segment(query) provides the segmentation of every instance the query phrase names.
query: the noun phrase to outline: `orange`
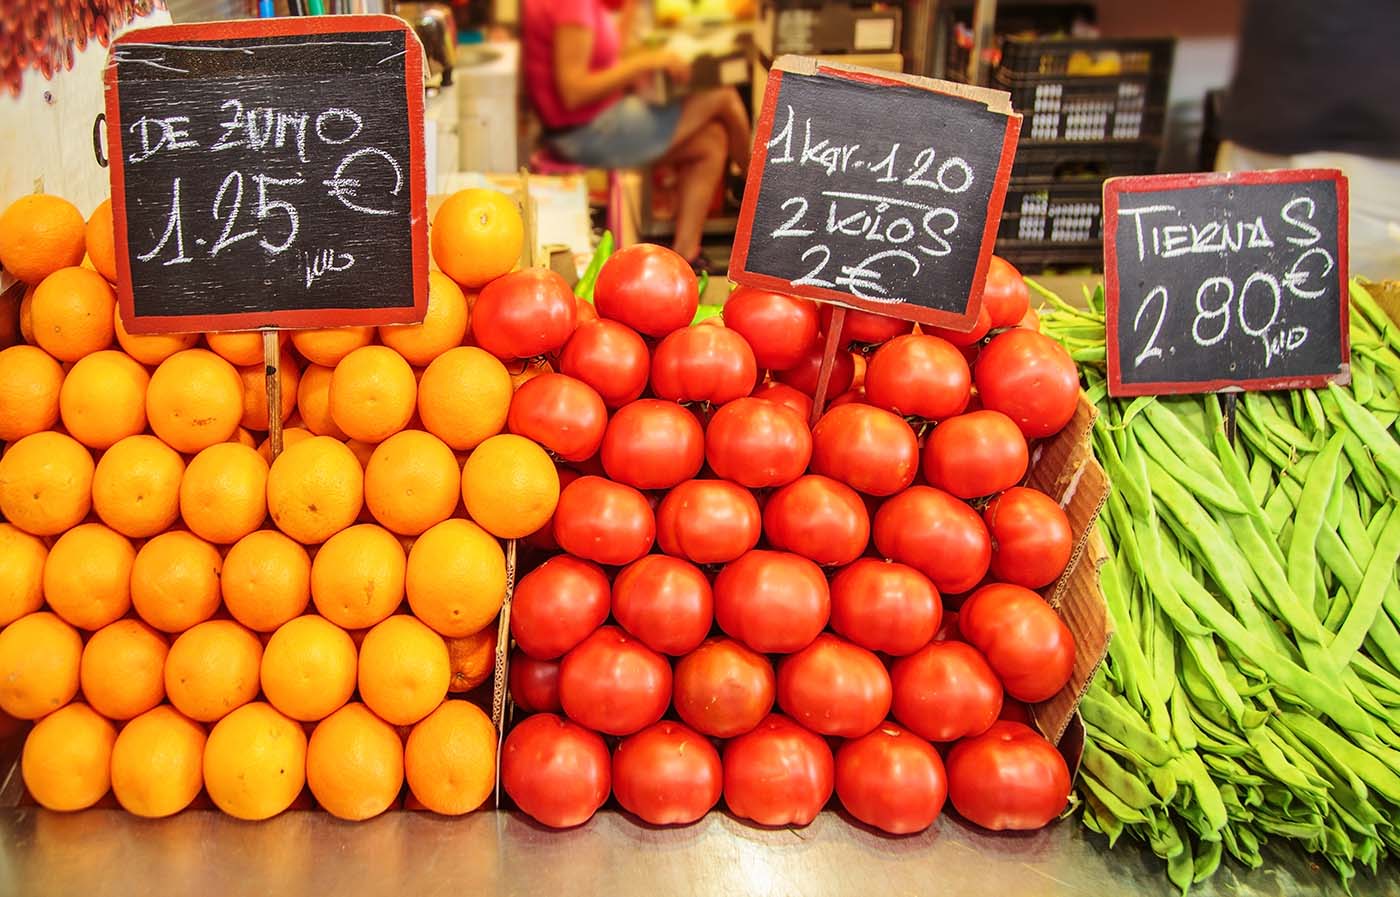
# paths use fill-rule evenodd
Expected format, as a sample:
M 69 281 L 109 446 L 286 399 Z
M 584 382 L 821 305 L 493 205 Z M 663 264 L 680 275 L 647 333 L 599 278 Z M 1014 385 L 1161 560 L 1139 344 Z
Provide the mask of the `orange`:
M 444 637 L 459 637 L 476 633 L 495 619 L 504 602 L 507 578 L 505 556 L 497 540 L 476 524 L 458 517 L 434 526 L 417 539 L 411 551 L 406 576 L 406 593 L 414 614 Z
M 100 800 L 110 789 L 110 761 L 116 734 L 115 727 L 85 704 L 77 703 L 61 708 L 37 723 L 25 741 L 22 757 L 22 775 L 26 788 L 40 805 L 50 810 L 69 811 L 85 809 Z
M 404 780 L 403 745 L 393 727 L 376 716 L 361 703 L 351 703 L 334 712 L 317 725 L 309 740 L 306 764 L 307 781 L 315 798 L 326 811 L 339 818 L 356 821 L 376 816 L 395 804 Z
M 559 494 L 559 481 L 556 467 L 544 449 L 526 438 L 511 434 L 501 434 L 487 439 L 472 452 L 462 469 L 462 493 L 466 508 L 471 517 L 489 532 L 500 538 L 521 538 L 541 528 L 552 516 Z
M 266 369 L 263 363 L 259 363 L 238 368 L 238 372 L 244 387 L 244 409 L 241 423 L 243 427 L 252 430 L 266 431 L 269 425 Z M 281 419 L 285 423 L 291 416 L 296 407 L 299 376 L 298 364 L 291 352 L 281 353 L 279 365 Z
M 209 332 L 205 337 L 208 348 L 235 366 L 261 365 L 264 361 L 263 335 L 260 330 L 245 331 Z M 288 332 L 278 331 L 279 345 L 285 345 L 288 339 Z
M 5 626 L 25 615 L 37 611 L 43 603 L 43 572 L 48 550 L 42 540 L 7 523 L 0 523 L 0 626 Z
M 122 350 L 144 365 L 156 366 L 175 353 L 194 347 L 199 337 L 198 333 L 175 334 L 145 334 L 135 335 L 128 333 L 121 320 L 120 307 L 114 308 L 114 328 L 116 339 Z
M 470 691 L 488 680 L 494 669 L 497 640 L 497 627 L 494 621 L 477 632 L 467 636 L 456 638 L 448 638 L 446 642 L 448 649 L 452 676 L 448 691 L 457 693 Z
M 505 425 L 513 391 L 510 375 L 503 364 L 484 350 L 474 347 L 459 347 L 446 352 L 429 364 L 422 376 L 418 389 L 418 410 L 425 428 L 455 450 L 472 449 L 486 439 L 501 432 Z
M 394 615 L 382 621 L 366 634 L 360 648 L 358 683 L 361 698 L 377 715 L 393 725 L 410 725 L 425 717 L 444 700 L 451 681 L 448 651 L 441 637 L 419 621 L 408 615 Z
M 210 620 L 194 626 L 179 636 L 170 647 L 164 670 L 165 689 L 171 704 L 188 717 L 201 722 L 211 722 L 221 719 L 233 710 L 253 700 L 259 692 L 259 670 L 263 648 L 256 635 L 238 623 L 228 620 Z
M 358 524 L 335 534 L 318 550 L 312 564 L 311 579 L 312 598 L 320 614 L 345 629 L 358 629 L 375 625 L 393 613 L 403 601 L 406 561 L 403 547 L 390 532 L 373 524 Z
M 131 720 L 117 736 L 111 752 L 111 787 L 116 798 L 123 808 L 137 816 L 157 818 L 173 815 L 193 803 L 203 785 L 202 762 L 206 739 L 204 728 L 167 705 L 155 708 Z
M 291 340 L 296 350 L 310 363 L 333 368 L 342 359 L 356 349 L 370 345 L 374 337 L 374 327 L 338 327 L 292 331 Z
M 88 219 L 85 228 L 85 245 L 87 254 L 95 269 L 107 280 L 114 283 L 118 281 L 118 271 L 115 250 L 115 226 L 110 198 L 101 202 Z
M 377 448 L 377 444 L 353 439 L 349 439 L 345 441 L 345 446 L 351 451 L 362 468 L 367 467 L 375 449 Z
M 32 301 L 35 285 L 28 285 L 25 289 L 19 307 L 19 325 L 21 336 L 25 343 L 32 345 L 37 345 L 37 341 L 34 336 L 32 318 Z
M 86 517 L 90 508 L 94 465 L 90 451 L 69 436 L 51 430 L 32 434 L 10 444 L 0 459 L 0 514 L 19 528 L 36 535 L 56 535 L 76 525 Z
M 80 668 L 80 684 L 86 700 L 102 715 L 115 720 L 129 720 L 159 705 L 166 695 L 163 673 L 169 646 L 165 638 L 146 624 L 134 619 L 120 619 L 102 628 L 91 636 L 83 650 Z
M 151 377 L 147 393 L 147 413 L 152 431 L 173 448 L 184 453 L 194 453 L 213 444 L 226 441 L 236 432 L 243 413 L 243 385 L 235 368 L 213 353 L 203 349 L 190 349 L 175 354 L 162 362 Z
M 258 632 L 272 632 L 304 611 L 310 599 L 310 560 L 304 548 L 276 530 L 260 530 L 248 534 L 229 549 L 223 563 L 221 585 L 224 602 L 231 615 L 242 624 Z
M 378 328 L 379 338 L 384 345 L 400 353 L 410 364 L 419 366 L 426 365 L 444 352 L 460 345 L 468 329 L 469 317 L 466 299 L 460 287 L 448 277 L 437 271 L 429 271 L 429 292 L 424 320 L 420 324 L 386 325 Z
M 85 223 L 78 208 L 63 198 L 46 194 L 30 194 L 15 200 L 0 215 L 0 266 L 15 277 L 27 283 L 36 283 L 53 272 L 62 268 L 79 265 L 85 253 Z
M 185 523 L 194 534 L 215 544 L 231 544 L 259 528 L 266 517 L 266 495 L 269 466 L 257 451 L 239 443 L 221 442 L 203 449 L 188 464 L 180 488 L 180 511 Z
M 335 423 L 330 413 L 329 402 L 329 394 L 333 368 L 319 365 L 308 365 L 301 375 L 296 394 L 296 404 L 307 429 L 316 435 L 331 436 L 343 440 L 346 436 Z
M 186 531 L 176 530 L 161 534 L 147 541 L 137 553 L 131 572 L 131 601 L 140 617 L 162 632 L 179 633 L 210 618 L 218 608 L 220 597 L 219 579 L 222 562 L 218 550 L 211 544 Z
M 390 437 L 375 448 L 365 468 L 365 499 L 370 511 L 381 524 L 397 534 L 416 535 L 451 516 L 460 496 L 460 471 L 451 449 L 435 436 L 420 430 L 404 430 Z
M 90 353 L 107 348 L 114 341 L 114 311 L 116 299 L 111 286 L 95 271 L 79 267 L 67 267 L 50 274 L 39 283 L 34 292 L 30 314 L 34 337 L 39 346 L 61 361 L 75 361 Z
M 235 432 L 227 441 L 243 445 L 256 450 L 259 446 L 259 442 L 250 431 L 241 426 Z
M 353 523 L 359 515 L 363 501 L 363 470 L 352 452 L 342 443 L 330 437 L 311 437 L 285 447 L 281 455 L 272 463 L 268 477 L 267 498 L 270 515 L 278 528 L 297 541 L 306 544 L 318 544 Z
M 290 807 L 300 793 L 305 783 L 307 740 L 301 726 L 288 719 L 266 703 L 256 702 L 238 708 L 213 727 L 204 746 L 203 776 L 210 798 L 225 813 L 240 819 L 255 820 L 270 818 Z
M 92 631 L 99 629 L 121 618 L 131 606 L 130 582 L 135 550 L 128 538 L 101 524 L 91 523 L 77 526 L 60 536 L 50 550 L 44 573 L 44 593 L 50 608 L 67 622 L 81 629 Z
M 299 442 L 312 438 L 314 434 L 307 430 L 299 427 L 287 427 L 282 430 L 283 444 L 283 451 Z M 271 438 L 270 436 L 257 443 L 257 451 L 270 465 L 272 461 Z
M 91 448 L 104 449 L 127 437 L 139 434 L 146 429 L 146 394 L 150 376 L 144 367 L 121 351 L 105 350 L 87 355 L 74 364 L 64 380 L 60 396 L 60 409 L 63 425 L 70 435 Z
M 406 777 L 412 794 L 429 810 L 443 815 L 460 815 L 481 807 L 494 788 L 497 735 L 489 717 L 480 708 L 464 700 L 447 700 L 415 726 L 407 739 L 404 755 Z
M 321 720 L 341 707 L 350 699 L 356 687 L 357 651 L 351 637 L 342 629 L 320 616 L 306 615 L 287 622 L 274 633 L 264 649 L 260 675 L 264 695 L 273 706 L 292 719 L 307 721 Z
M 0 441 L 11 442 L 31 434 L 52 428 L 58 419 L 64 371 L 56 360 L 41 349 L 26 345 L 16 345 L 0 351 Z
M 523 220 L 515 202 L 508 196 L 498 191 L 477 188 L 458 191 L 450 196 L 440 207 L 433 219 L 430 234 L 432 255 L 439 268 L 456 282 L 467 288 L 478 288 L 513 269 L 519 260 L 524 242 Z
M 92 483 L 92 507 L 105 524 L 130 538 L 144 538 L 165 531 L 179 518 L 179 495 L 185 464 L 181 456 L 154 436 L 136 435 L 122 439 L 102 454 L 96 466 Z
M 335 366 L 329 394 L 331 414 L 336 424 L 351 438 L 376 443 L 403 429 L 413 415 L 416 401 L 416 384 L 412 370 L 408 363 L 393 350 L 383 346 L 368 346 L 353 351 Z
M 78 690 L 82 642 L 77 630 L 50 612 L 37 612 L 21 617 L 0 631 L 0 710 L 19 719 L 37 719 L 70 702 Z

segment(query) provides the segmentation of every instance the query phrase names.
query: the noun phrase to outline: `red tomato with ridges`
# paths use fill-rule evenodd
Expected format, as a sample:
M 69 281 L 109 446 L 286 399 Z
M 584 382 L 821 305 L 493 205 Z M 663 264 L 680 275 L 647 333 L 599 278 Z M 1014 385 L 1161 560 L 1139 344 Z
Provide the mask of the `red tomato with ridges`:
M 763 527 L 770 544 L 775 548 L 791 551 L 822 565 L 846 565 L 864 553 L 870 538 L 870 519 L 864 500 L 849 486 L 824 476 L 808 474 L 770 495 L 764 508 Z
M 778 703 L 783 712 L 807 728 L 822 735 L 857 738 L 871 731 L 887 717 L 891 702 L 891 683 L 885 667 L 874 653 L 828 633 L 823 633 L 804 649 L 782 660 L 778 667 Z
M 555 828 L 569 828 L 586 822 L 608 799 L 611 783 L 611 761 L 606 744 L 598 734 L 552 713 L 541 713 L 525 718 L 506 735 L 502 746 L 501 783 L 509 796 L 524 813 L 543 825 Z
M 842 346 L 859 345 L 877 345 L 901 335 L 911 333 L 915 322 L 855 309 L 846 309 L 845 318 L 839 339 Z M 833 306 L 824 303 L 821 308 L 821 328 L 824 334 L 829 331 L 833 315 Z
M 605 431 L 600 454 L 603 468 L 612 480 L 645 490 L 665 490 L 694 477 L 704 464 L 705 436 L 701 423 L 692 411 L 675 403 L 658 399 L 641 399 L 624 406 L 614 414 Z
M 757 383 L 757 367 L 752 349 L 739 333 L 727 327 L 687 327 L 667 335 L 656 348 L 652 357 L 651 386 L 657 397 L 677 402 L 703 402 L 719 405 L 750 394 Z
M 713 625 L 713 596 L 709 581 L 699 569 L 687 561 L 664 555 L 648 555 L 621 569 L 612 585 L 612 615 L 626 631 L 659 653 L 675 656 L 690 653 L 705 640 Z
M 609 625 L 598 629 L 566 655 L 560 663 L 559 682 L 560 703 L 568 717 L 583 726 L 609 735 L 630 735 L 660 720 L 671 702 L 672 670 L 666 659 L 617 627 Z
M 509 663 L 509 686 L 511 697 L 517 707 L 526 713 L 557 712 L 561 710 L 558 691 L 559 662 L 536 660 L 517 648 L 511 652 Z
M 546 373 L 527 381 L 513 395 L 508 414 L 507 426 L 510 432 L 531 439 L 562 460 L 576 462 L 585 460 L 595 454 L 601 444 L 607 421 L 607 410 L 602 399 L 594 389 L 582 381 L 562 374 Z
M 597 564 L 566 555 L 559 555 L 546 561 L 520 579 L 513 595 L 510 625 L 512 634 L 521 650 L 538 660 L 552 660 L 572 649 L 606 621 L 610 606 L 610 585 L 606 575 Z
M 562 347 L 573 333 L 577 322 L 576 298 L 561 276 L 547 269 L 530 268 L 504 275 L 488 283 L 479 293 L 471 312 L 471 331 L 478 346 L 500 359 L 508 361 L 553 353 Z
M 785 405 L 752 397 L 742 397 L 724 405 L 715 411 L 706 429 L 706 458 L 716 475 L 751 489 L 771 488 L 786 485 L 805 473 L 813 451 L 813 435 L 805 420 Z
M 591 322 L 581 324 L 565 344 L 559 359 L 560 372 L 583 381 L 595 389 L 608 407 L 615 410 L 635 400 L 645 391 L 650 375 L 650 353 L 644 340 L 635 330 L 615 321 L 595 319 Z
M 555 539 L 563 550 L 577 557 L 612 566 L 623 566 L 650 552 L 655 536 L 655 517 L 647 497 L 632 487 L 594 476 L 585 476 L 571 483 L 561 491 L 555 511 Z
M 753 392 L 752 397 L 764 399 L 781 404 L 794 410 L 804 422 L 810 420 L 813 402 L 810 396 L 793 387 L 781 382 L 771 382 L 760 386 Z
M 765 826 L 805 826 L 813 820 L 831 797 L 834 786 L 834 758 L 825 740 L 783 716 L 771 713 L 755 729 L 728 742 L 723 750 L 724 796 L 728 808 L 737 816 Z
M 992 495 L 1014 486 L 1024 478 L 1029 464 L 1029 450 L 1025 438 L 1012 420 L 1000 412 L 983 410 L 957 416 L 938 425 L 928 437 L 924 448 L 923 471 L 929 484 L 965 499 Z
M 865 494 L 877 496 L 891 495 L 906 488 L 913 482 L 919 467 L 919 439 L 907 422 L 891 412 L 866 404 L 833 404 L 812 430 L 812 471 L 839 481 Z
M 1075 639 L 1058 614 L 1036 593 L 1017 585 L 993 584 L 979 588 L 959 609 L 959 627 L 967 642 L 980 650 L 1011 696 L 1023 702 L 1036 703 L 1054 697 L 1068 682 L 1074 669 Z
M 671 249 L 653 244 L 637 244 L 617 251 L 602 266 L 595 284 L 594 297 L 595 308 L 601 318 L 616 320 L 647 336 L 660 338 L 680 328 L 687 328 L 695 316 L 699 300 L 697 277 L 687 261 Z
M 821 342 L 810 351 L 793 367 L 773 373 L 775 379 L 796 389 L 810 397 L 816 394 L 824 348 Z M 854 380 L 855 367 L 854 356 L 848 351 L 838 351 L 834 358 L 828 384 L 827 395 L 832 396 L 840 395 L 851 388 Z
M 623 808 L 650 825 L 683 825 L 697 821 L 718 803 L 722 793 L 723 773 L 719 754 L 710 741 L 681 723 L 662 721 L 622 740 L 614 752 L 612 762 L 612 791 Z
M 921 737 L 936 742 L 949 742 L 985 732 L 997 719 L 1003 703 L 1003 688 L 994 671 L 977 649 L 960 641 L 935 641 L 913 654 L 896 661 L 891 668 L 893 691 L 892 713 L 895 718 Z
M 843 806 L 856 819 L 890 834 L 909 834 L 925 830 L 938 818 L 946 799 L 947 783 L 943 762 L 936 749 L 926 741 L 892 723 L 884 723 L 865 736 L 842 745 L 835 756 L 835 791 Z
M 1039 829 L 1059 816 L 1067 804 L 1071 786 L 1068 768 L 1063 757 L 1047 740 L 1026 725 L 1001 720 L 980 736 L 966 739 L 954 746 L 946 760 L 949 798 L 959 814 L 972 823 L 994 831 Z
M 757 544 L 762 532 L 762 518 L 757 501 L 751 492 L 727 480 L 690 480 L 671 489 L 661 501 L 657 511 L 657 542 L 664 553 L 702 564 L 726 563 L 739 557 Z
M 937 337 L 924 334 L 911 334 L 893 339 L 880 348 L 869 360 L 864 388 L 867 399 L 873 405 L 887 409 L 900 416 L 939 421 L 961 413 L 966 406 L 971 392 L 972 378 L 968 365 L 957 347 Z
M 958 595 L 982 582 L 990 564 L 991 542 L 984 523 L 975 510 L 948 493 L 932 487 L 916 485 L 886 500 L 876 513 L 873 528 L 875 546 L 882 556 L 908 564 L 928 577 L 942 595 Z
M 800 650 L 812 642 L 827 624 L 830 612 L 830 594 L 827 579 L 818 566 L 808 559 L 786 552 L 754 550 L 726 565 L 714 581 L 715 620 L 724 632 L 759 653 L 789 653 Z
M 1030 300 L 1028 288 L 1020 272 L 1005 259 L 992 255 L 983 291 L 983 306 L 989 309 L 992 329 L 1015 327 L 1029 309 Z
M 831 582 L 831 628 L 850 641 L 867 649 L 895 656 L 907 655 L 928 644 L 938 630 L 942 617 L 941 599 L 932 582 L 916 570 L 904 564 L 875 558 L 860 558 L 840 571 Z
M 673 679 L 674 705 L 680 718 L 702 733 L 717 738 L 732 738 L 754 729 L 772 709 L 776 693 L 776 679 L 774 669 L 768 658 L 731 639 L 714 636 L 677 662 Z
M 817 343 L 819 326 L 816 304 L 808 299 L 741 286 L 734 290 L 725 303 L 722 316 L 725 325 L 740 333 L 752 347 L 758 366 L 764 369 L 782 370 L 794 366 Z
M 999 334 L 981 350 L 976 367 L 976 383 L 983 407 L 1004 413 L 1013 420 L 1028 439 L 1049 437 L 1063 429 L 1074 416 L 1079 400 L 1079 383 L 1077 367 L 1067 351 L 1051 338 L 1033 330 L 1017 328 Z
M 1015 487 L 1004 491 L 990 501 L 983 512 L 983 518 L 994 543 L 990 571 L 997 580 L 1033 589 L 1040 589 L 1056 581 L 1066 568 L 1073 549 L 1073 534 L 1065 512 L 1049 496 L 1031 488 Z

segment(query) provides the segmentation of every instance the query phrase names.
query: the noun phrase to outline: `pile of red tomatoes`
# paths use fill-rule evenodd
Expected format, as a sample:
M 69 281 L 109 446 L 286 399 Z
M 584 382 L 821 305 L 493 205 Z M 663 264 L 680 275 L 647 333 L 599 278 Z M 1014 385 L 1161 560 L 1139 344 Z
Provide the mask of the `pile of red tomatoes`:
M 1028 725 L 1025 705 L 1056 695 L 1070 677 L 1075 648 L 1070 631 L 1036 591 L 1055 583 L 1071 556 L 1073 537 L 1064 513 L 1052 498 L 1023 486 L 1034 442 L 1062 430 L 1076 410 L 1079 377 L 1068 354 L 1037 330 L 1023 281 L 997 258 L 974 332 L 917 331 L 909 321 L 847 312 L 825 414 L 808 425 L 831 310 L 799 298 L 740 288 L 728 301 L 721 320 L 689 327 L 697 302 L 695 278 L 680 257 L 657 246 L 635 246 L 612 256 L 596 280 L 596 317 L 551 275 L 531 271 L 503 278 L 489 313 L 515 322 L 496 354 L 549 357 L 553 369 L 520 386 L 509 413 L 509 428 L 546 446 L 559 462 L 562 488 L 552 524 L 527 540 L 537 564 L 516 583 L 511 613 L 510 685 L 518 720 L 503 742 L 502 783 L 519 809 L 548 827 L 578 826 L 613 796 L 622 808 L 651 824 L 689 824 L 723 801 L 733 814 L 762 825 L 807 825 L 834 795 L 855 819 L 891 833 L 919 832 L 933 823 L 948 799 L 965 819 L 989 829 L 1038 829 L 1064 810 L 1071 783 L 1061 754 Z

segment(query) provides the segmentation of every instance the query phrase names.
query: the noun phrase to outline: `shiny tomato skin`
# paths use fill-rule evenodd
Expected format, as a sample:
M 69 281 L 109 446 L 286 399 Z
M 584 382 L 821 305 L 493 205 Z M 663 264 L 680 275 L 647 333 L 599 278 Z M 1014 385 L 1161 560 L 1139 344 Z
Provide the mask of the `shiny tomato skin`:
M 757 367 L 752 349 L 739 333 L 727 327 L 689 327 L 669 333 L 657 346 L 652 356 L 651 387 L 658 398 L 684 403 L 699 402 L 719 405 L 750 394 L 757 383 Z
M 787 485 L 806 471 L 813 449 L 813 437 L 806 420 L 785 405 L 754 397 L 742 397 L 719 407 L 712 416 L 705 432 L 707 461 L 716 475 L 750 489 L 772 488 Z
M 833 479 L 817 475 L 806 475 L 769 496 L 764 511 L 763 521 L 764 531 L 772 547 L 793 552 L 823 565 L 844 565 L 853 561 L 865 551 L 870 539 L 870 519 L 865 503 L 853 489 Z
M 570 650 L 606 621 L 610 604 L 610 585 L 606 575 L 597 564 L 566 555 L 559 555 L 548 560 L 521 578 L 516 586 L 512 600 L 511 631 L 520 649 L 537 660 L 554 660 Z
M 970 331 L 961 331 L 944 328 L 930 327 L 924 328 L 925 333 L 943 339 L 959 349 L 964 349 L 975 346 L 986 338 L 992 327 L 992 319 L 987 305 L 985 301 L 981 306 L 976 320 L 973 327 Z M 973 359 L 968 359 L 970 364 Z
M 884 345 L 869 359 L 864 388 L 868 402 L 901 416 L 939 421 L 960 414 L 968 403 L 971 393 L 972 378 L 967 362 L 957 348 L 939 337 L 922 334 L 910 334 L 895 338 Z
M 992 495 L 1014 486 L 1024 478 L 1029 464 L 1029 448 L 1024 436 L 1011 419 L 998 411 L 982 410 L 960 415 L 943 422 L 929 434 L 924 448 L 923 473 L 930 484 L 965 499 Z
M 662 720 L 622 740 L 614 751 L 612 762 L 612 792 L 624 809 L 651 825 L 683 825 L 697 821 L 718 803 L 722 793 L 723 775 L 719 753 L 708 739 L 681 723 Z
M 948 742 L 984 732 L 997 720 L 1003 701 L 1003 689 L 994 671 L 976 648 L 958 641 L 935 641 L 909 656 L 898 659 L 891 667 L 893 690 L 892 714 L 897 720 L 921 737 L 934 742 Z
M 680 718 L 703 734 L 718 738 L 732 738 L 752 730 L 770 713 L 777 693 L 774 668 L 768 658 L 729 638 L 712 637 L 676 663 L 673 680 L 674 705 Z
M 526 713 L 547 712 L 557 712 L 561 710 L 558 691 L 559 662 L 536 660 L 518 649 L 512 651 L 509 662 L 509 686 L 511 697 L 517 707 Z
M 891 834 L 909 834 L 925 830 L 938 818 L 946 799 L 947 781 L 943 763 L 938 751 L 924 739 L 892 723 L 885 722 L 863 737 L 845 742 L 835 756 L 835 791 L 844 808 L 859 821 Z
M 978 588 L 959 609 L 959 627 L 965 639 L 983 653 L 1010 696 L 1027 703 L 1036 703 L 1053 697 L 1067 684 L 1072 674 L 1076 647 L 1074 637 L 1057 612 L 1036 593 L 1019 586 L 1007 584 L 992 584 Z
M 989 502 L 982 514 L 993 541 L 993 551 L 990 570 L 996 580 L 1033 589 L 1040 589 L 1056 581 L 1066 568 L 1073 549 L 1073 533 L 1065 513 L 1056 502 L 1044 493 L 1026 487 L 1015 487 L 1004 491 Z
M 664 714 L 671 701 L 672 671 L 667 660 L 616 626 L 608 625 L 600 628 L 564 656 L 560 664 L 559 691 L 561 706 L 568 717 L 583 726 L 609 735 L 630 735 L 658 721 Z
M 862 403 L 838 404 L 834 401 L 812 431 L 812 471 L 839 481 L 864 494 L 878 496 L 892 495 L 906 488 L 913 482 L 919 467 L 919 440 L 907 422 L 889 411 Z
M 980 352 L 975 370 L 977 388 L 984 407 L 1008 415 L 1028 439 L 1043 438 L 1053 435 L 1065 427 L 1074 416 L 1079 400 L 1078 368 L 1065 349 L 1049 337 L 1031 329 L 1015 328 L 997 335 Z
M 547 269 L 530 268 L 502 275 L 482 288 L 472 308 L 471 331 L 478 346 L 500 359 L 508 361 L 553 353 L 562 347 L 574 331 L 577 321 L 576 299 L 561 275 Z
M 646 496 L 632 487 L 594 476 L 585 476 L 571 483 L 561 491 L 555 513 L 555 539 L 563 550 L 577 557 L 611 566 L 620 566 L 631 563 L 650 551 L 655 537 L 655 517 Z
M 699 300 L 697 279 L 688 262 L 672 250 L 653 244 L 637 244 L 617 251 L 603 264 L 595 284 L 594 303 L 600 318 L 616 320 L 647 336 L 660 338 L 680 328 L 688 327 L 695 316 Z
M 689 480 L 670 490 L 661 501 L 657 511 L 657 543 L 666 554 L 687 559 L 697 564 L 728 563 L 755 547 L 762 533 L 762 517 L 757 501 L 747 489 L 725 480 Z
M 820 734 L 850 738 L 857 738 L 871 731 L 887 717 L 891 702 L 891 682 L 885 667 L 874 653 L 829 633 L 821 633 L 806 648 L 783 659 L 778 666 L 777 689 L 778 703 L 783 712 L 802 725 Z
M 596 319 L 578 327 L 563 348 L 559 360 L 559 372 L 583 381 L 597 391 L 608 408 L 615 410 L 635 400 L 645 391 L 650 375 L 650 353 L 644 340 L 635 330 L 615 321 Z
M 999 721 L 983 734 L 961 741 L 949 752 L 946 762 L 949 798 L 957 812 L 972 823 L 994 831 L 1039 829 L 1058 817 L 1067 804 L 1071 786 L 1068 768 L 1063 757 L 1045 738 L 1027 726 L 1017 722 Z
M 665 490 L 695 476 L 703 466 L 705 447 L 704 429 L 693 412 L 673 402 L 656 399 L 640 399 L 621 408 L 614 414 L 605 431 L 601 447 L 601 461 L 604 469 L 612 480 L 643 490 Z
M 507 793 L 523 812 L 541 824 L 554 828 L 570 828 L 586 822 L 606 801 L 610 793 L 611 763 L 606 744 L 598 734 L 556 714 L 542 713 L 527 717 L 506 734 L 502 747 L 501 783 Z
M 576 462 L 585 460 L 595 454 L 601 444 L 607 421 L 607 410 L 602 399 L 592 387 L 577 379 L 563 374 L 546 373 L 527 381 L 513 395 L 508 412 L 507 427 L 510 432 L 531 439 L 562 460 Z
M 723 750 L 724 798 L 729 809 L 737 816 L 765 826 L 804 826 L 812 822 L 831 797 L 834 787 L 834 759 L 826 740 L 783 716 L 771 713 L 754 729 L 727 742 Z
M 853 309 L 847 309 L 839 340 L 842 346 L 859 345 L 878 345 L 898 336 L 909 333 L 913 330 L 914 322 L 894 317 Z M 824 303 L 821 308 L 821 327 L 824 334 L 829 330 L 833 316 L 833 306 Z
M 784 383 L 774 381 L 762 385 L 755 389 L 752 397 L 776 402 L 794 410 L 804 422 L 810 420 L 813 402 L 811 396 L 795 388 Z
M 876 513 L 873 527 L 874 543 L 881 556 L 908 564 L 926 575 L 942 595 L 956 595 L 967 591 L 982 581 L 990 564 L 991 542 L 984 523 L 975 510 L 945 491 L 927 486 L 916 485 L 886 500 Z
M 983 293 L 983 306 L 989 310 L 992 329 L 997 329 L 1017 326 L 1030 307 L 1029 289 L 1019 271 L 1006 260 L 993 255 L 988 270 Z
M 789 385 L 810 397 L 815 395 L 818 384 L 823 352 L 823 347 L 820 343 L 811 350 L 793 367 L 773 373 L 777 381 Z M 834 357 L 827 392 L 827 396 L 836 396 L 850 389 L 854 380 L 855 366 L 854 356 L 848 351 L 838 351 Z
M 752 347 L 759 369 L 782 370 L 796 365 L 817 343 L 819 326 L 816 304 L 808 299 L 741 286 L 732 292 L 724 305 L 723 318 L 725 325 L 740 333 Z
M 860 558 L 841 570 L 831 581 L 832 610 L 830 628 L 852 642 L 869 650 L 895 656 L 903 656 L 917 651 L 932 640 L 942 620 L 941 598 L 930 580 L 913 568 L 903 564 L 875 558 Z
M 713 597 L 710 583 L 703 573 L 691 563 L 674 557 L 652 554 L 641 558 L 619 571 L 612 587 L 612 608 L 614 619 L 627 631 L 657 653 L 678 656 L 693 651 L 709 635 L 713 622 Z
M 827 579 L 818 566 L 808 559 L 787 552 L 754 550 L 726 565 L 714 580 L 715 621 L 724 632 L 758 653 L 791 653 L 802 649 L 812 642 L 827 624 L 830 612 L 830 595 Z

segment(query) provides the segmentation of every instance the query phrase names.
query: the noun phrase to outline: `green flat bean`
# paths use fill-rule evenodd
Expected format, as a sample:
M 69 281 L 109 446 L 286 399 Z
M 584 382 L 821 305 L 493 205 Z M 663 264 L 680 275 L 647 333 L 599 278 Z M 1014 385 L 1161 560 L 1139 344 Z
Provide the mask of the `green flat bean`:
M 1167 763 L 1174 754 L 1167 743 L 1157 738 L 1139 718 L 1127 712 L 1106 696 L 1091 689 L 1085 696 L 1081 704 L 1081 711 L 1087 726 L 1102 730 L 1117 742 L 1152 764 L 1159 765 Z
M 1329 649 L 1335 659 L 1349 659 L 1358 649 L 1375 622 L 1376 614 L 1381 610 L 1387 588 L 1395 582 L 1396 563 L 1400 560 L 1400 515 L 1392 513 L 1382 532 L 1355 598 L 1355 602 L 1345 621 Z
M 1343 449 L 1344 438 L 1340 434 L 1330 439 L 1312 467 L 1302 492 L 1294 519 L 1293 535 L 1289 544 L 1287 582 L 1300 600 L 1310 604 L 1315 600 L 1314 579 L 1316 567 L 1316 541 L 1324 521 L 1326 505 L 1335 487 L 1338 461 Z M 1297 627 L 1290 618 L 1289 624 Z
M 1383 423 L 1385 417 L 1375 415 L 1355 402 L 1347 392 L 1334 384 L 1328 384 L 1329 393 L 1336 400 L 1341 414 L 1348 426 L 1371 452 L 1377 467 L 1384 473 L 1391 492 L 1400 492 L 1400 446 L 1389 433 L 1389 423 Z
M 1112 816 L 1127 824 L 1146 824 L 1150 818 L 1140 809 L 1132 807 L 1122 801 L 1108 788 L 1091 774 L 1081 776 L 1080 781 L 1087 787 L 1089 792 L 1101 803 Z
M 1160 803 L 1143 781 L 1123 768 L 1112 756 L 1095 746 L 1092 742 L 1087 742 L 1082 756 L 1083 768 L 1093 775 L 1100 784 L 1126 805 L 1135 809 L 1145 809 Z

